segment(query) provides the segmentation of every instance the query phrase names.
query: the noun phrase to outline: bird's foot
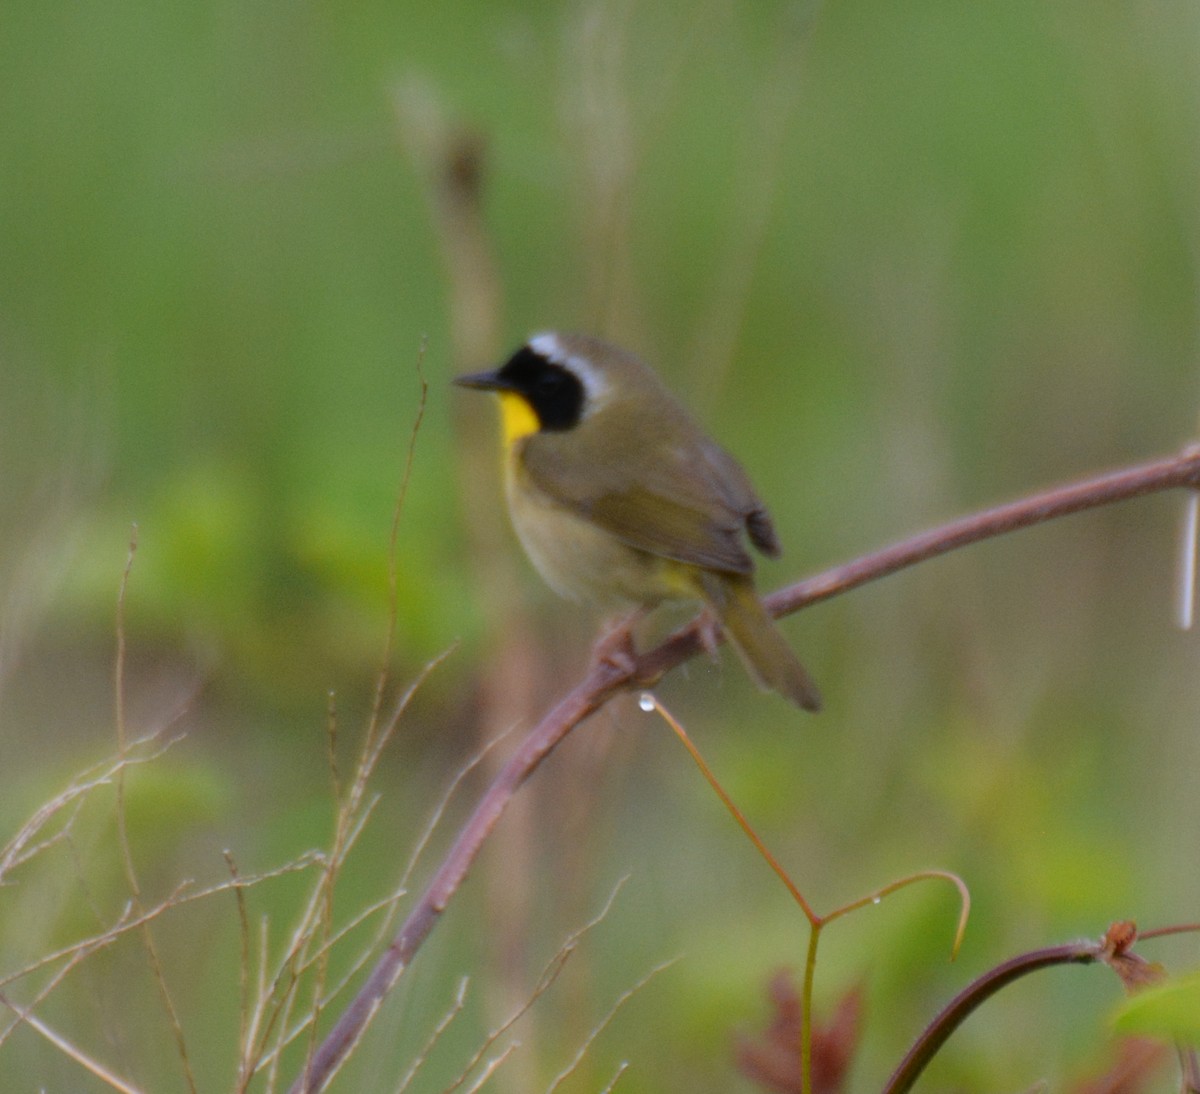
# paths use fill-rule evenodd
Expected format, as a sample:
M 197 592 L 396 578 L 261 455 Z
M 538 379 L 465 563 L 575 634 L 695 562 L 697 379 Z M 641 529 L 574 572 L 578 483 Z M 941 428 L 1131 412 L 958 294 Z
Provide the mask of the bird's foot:
M 637 654 L 633 636 L 633 629 L 645 613 L 645 609 L 640 608 L 607 625 L 593 647 L 592 658 L 594 664 L 610 666 L 625 675 L 632 675 L 636 666 Z

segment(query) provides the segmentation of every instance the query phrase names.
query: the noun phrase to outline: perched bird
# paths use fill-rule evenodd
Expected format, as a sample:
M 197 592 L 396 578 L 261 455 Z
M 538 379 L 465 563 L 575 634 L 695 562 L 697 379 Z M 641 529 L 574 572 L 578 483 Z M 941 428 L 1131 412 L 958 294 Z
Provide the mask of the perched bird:
M 567 598 L 650 609 L 665 599 L 692 598 L 706 603 L 756 680 L 807 710 L 818 711 L 821 701 L 815 685 L 758 599 L 753 582 L 754 562 L 743 545 L 742 532 L 761 553 L 775 558 L 781 551 L 770 517 L 740 465 L 702 429 L 643 362 L 625 350 L 592 337 L 554 332 L 536 334 L 497 369 L 456 378 L 457 385 L 498 393 L 502 412 L 506 492 L 514 528 L 531 560 L 548 584 Z

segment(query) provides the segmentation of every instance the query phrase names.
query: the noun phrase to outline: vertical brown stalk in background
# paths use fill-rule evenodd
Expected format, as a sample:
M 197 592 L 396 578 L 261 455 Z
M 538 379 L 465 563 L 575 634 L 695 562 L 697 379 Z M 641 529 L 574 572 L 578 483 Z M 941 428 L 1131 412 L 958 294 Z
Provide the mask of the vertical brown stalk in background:
M 396 94 L 397 111 L 409 153 L 423 177 L 446 271 L 452 369 L 456 374 L 495 364 L 501 354 L 502 290 L 483 213 L 485 145 L 481 135 L 446 122 L 429 89 L 411 86 Z M 479 416 L 494 413 L 488 405 L 466 400 L 456 410 L 457 485 L 463 507 L 477 598 L 486 619 L 489 648 L 480 659 L 478 738 L 485 743 L 530 720 L 544 674 L 523 603 L 517 595 L 516 556 L 503 509 L 494 428 L 478 428 Z M 500 1027 L 524 1002 L 528 996 L 526 947 L 533 864 L 534 796 L 526 794 L 517 801 L 484 863 L 489 945 L 486 958 L 493 966 L 481 980 L 488 992 L 485 1002 L 491 1027 Z M 525 1016 L 521 1037 L 526 1048 L 494 1077 L 515 1092 L 534 1088 L 531 1017 Z M 499 748 L 486 751 L 484 775 L 490 783 L 506 760 Z
M 699 310 L 698 326 L 686 358 L 693 395 L 691 405 L 705 417 L 717 406 L 737 350 L 751 294 L 754 276 L 767 236 L 775 194 L 783 174 L 782 159 L 789 128 L 801 99 L 805 56 L 816 9 L 800 12 L 789 6 L 780 14 L 775 61 L 764 73 L 751 121 L 742 137 L 746 144 L 738 163 L 738 175 L 730 221 L 732 229 L 711 269 L 712 284 L 706 305 Z
M 631 184 L 636 162 L 625 59 L 629 30 L 630 4 L 582 4 L 567 29 L 565 76 L 560 91 L 565 124 L 562 136 L 568 159 L 579 170 L 573 186 L 578 195 L 579 261 L 585 278 L 583 320 L 589 332 L 636 344 L 640 340 L 629 336 L 631 322 L 635 331 L 639 316 L 631 256 Z

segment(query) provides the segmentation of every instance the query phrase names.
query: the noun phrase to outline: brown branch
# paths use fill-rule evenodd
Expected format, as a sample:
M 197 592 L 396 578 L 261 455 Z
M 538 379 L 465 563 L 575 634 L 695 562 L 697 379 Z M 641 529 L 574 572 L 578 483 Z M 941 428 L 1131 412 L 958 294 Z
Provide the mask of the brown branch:
M 1190 446 L 1180 454 L 1071 483 L 973 514 L 911 537 L 777 591 L 764 599 L 773 616 L 781 617 L 886 576 L 904 568 L 973 543 L 1081 511 L 1119 502 L 1146 494 L 1182 487 L 1200 488 L 1200 446 Z M 638 660 L 638 674 L 646 680 L 656 680 L 677 665 L 702 651 L 701 631 L 692 623 L 673 634 L 660 645 Z
M 362 1035 L 373 1016 L 437 922 L 516 791 L 570 731 L 620 691 L 651 686 L 667 672 L 703 650 L 700 628 L 695 622 L 677 632 L 624 668 L 601 661 L 536 724 L 497 776 L 462 829 L 427 888 L 365 982 L 313 1056 L 310 1065 L 292 1087 L 292 1094 L 307 1094 L 323 1089 Z M 1061 486 L 951 522 L 775 592 L 765 601 L 774 616 L 782 616 L 933 557 L 988 538 L 1087 509 L 1179 487 L 1200 488 L 1200 448 L 1189 448 L 1178 455 Z
M 1094 942 L 1077 942 L 1024 954 L 1002 963 L 981 976 L 956 996 L 929 1025 L 890 1078 L 884 1089 L 884 1094 L 907 1094 L 925 1068 L 950 1036 L 983 1002 L 1014 981 L 1042 969 L 1068 964 L 1089 964 L 1101 959 L 1102 946 Z

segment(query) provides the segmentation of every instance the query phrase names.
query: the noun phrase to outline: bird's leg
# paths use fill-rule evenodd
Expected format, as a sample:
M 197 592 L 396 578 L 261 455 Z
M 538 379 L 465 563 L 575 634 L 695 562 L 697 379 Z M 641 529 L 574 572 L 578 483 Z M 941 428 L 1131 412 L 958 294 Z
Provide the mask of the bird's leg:
M 632 674 L 637 655 L 633 637 L 633 629 L 648 612 L 647 607 L 638 607 L 631 612 L 606 623 L 593 648 L 593 662 L 599 664 L 607 664 L 625 674 Z
M 696 631 L 699 642 L 711 661 L 715 663 L 719 660 L 719 648 L 722 631 L 720 623 L 714 612 L 707 606 L 701 610 L 696 623 Z

